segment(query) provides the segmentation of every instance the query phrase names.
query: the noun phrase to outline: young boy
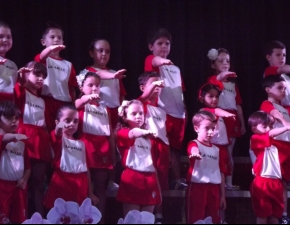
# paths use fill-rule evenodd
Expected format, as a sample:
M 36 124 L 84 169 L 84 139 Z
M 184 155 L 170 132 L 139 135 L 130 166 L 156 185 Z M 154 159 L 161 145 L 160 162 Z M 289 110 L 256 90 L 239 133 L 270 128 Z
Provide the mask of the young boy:
M 194 129 L 198 136 L 196 140 L 191 141 L 188 145 L 187 151 L 190 159 L 190 167 L 188 173 L 187 180 L 190 184 L 187 190 L 186 204 L 187 208 L 187 223 L 192 224 L 199 220 L 206 218 L 207 216 L 211 216 L 213 220 L 213 223 L 220 223 L 219 213 L 220 209 L 224 211 L 226 207 L 225 192 L 225 182 L 221 176 L 220 165 L 219 148 L 211 144 L 211 140 L 213 136 L 217 121 L 216 117 L 213 113 L 206 111 L 200 111 L 195 114 L 192 121 Z
M 275 121 L 274 117 L 263 111 L 259 111 L 252 114 L 249 118 L 248 124 L 254 134 L 251 138 L 251 148 L 257 158 L 254 163 L 253 170 L 255 177 L 254 181 L 252 182 L 251 189 L 252 204 L 257 218 L 257 224 L 278 224 L 278 218 L 281 218 L 284 210 L 283 188 L 282 177 L 282 171 L 281 164 L 290 157 L 290 153 L 284 148 L 278 148 L 272 138 L 276 137 L 290 130 L 290 126 L 281 127 L 275 129 L 271 129 Z
M 19 121 L 20 111 L 13 102 L 7 101 L 0 102 L 0 144 L 1 142 L 0 154 L 0 214 L 3 213 L 11 222 L 20 224 L 27 219 L 27 190 L 26 186 L 31 172 L 29 163 L 28 154 L 25 147 L 25 143 L 22 141 L 28 138 L 24 135 L 15 133 L 18 127 Z
M 139 100 L 143 103 L 145 116 L 147 122 L 150 130 L 157 134 L 157 138 L 153 142 L 152 152 L 152 156 L 157 172 L 160 185 L 162 191 L 165 191 L 169 189 L 168 175 L 170 162 L 170 156 L 169 141 L 167 137 L 166 124 L 166 112 L 162 108 L 158 106 L 158 98 L 163 87 L 163 82 L 160 78 L 159 74 L 155 72 L 146 72 L 139 77 L 139 82 L 140 88 L 143 93 Z M 157 221 L 161 222 L 163 218 L 162 213 L 162 206 L 156 206 L 155 211 L 155 216 Z
M 172 166 L 172 176 L 174 180 L 172 183 L 172 189 L 178 189 L 183 190 L 188 186 L 183 179 L 180 179 L 180 152 L 182 149 L 187 116 L 183 96 L 183 91 L 185 90 L 179 68 L 172 63 L 167 57 L 170 53 L 171 39 L 171 34 L 166 29 L 162 28 L 148 38 L 148 42 L 149 50 L 153 53 L 147 57 L 145 61 L 145 71 L 155 71 L 159 73 L 161 78 L 164 82 L 164 87 L 161 92 L 159 99 L 158 104 L 167 114 L 167 120 L 166 124 L 169 142 L 170 143 Z
M 285 98 L 286 94 L 286 85 L 284 80 L 282 76 L 273 75 L 269 75 L 264 78 L 263 83 L 263 87 L 268 95 L 268 99 L 262 103 L 260 109 L 268 113 L 275 118 L 274 128 L 279 128 L 284 126 L 286 127 L 290 125 L 290 120 L 289 111 L 279 103 Z M 283 216 L 280 221 L 286 222 L 286 225 L 290 221 L 287 215 L 287 184 L 290 180 L 290 158 L 281 164 L 282 168 L 282 174 L 284 189 L 284 209 Z M 286 132 L 274 138 L 275 144 L 279 150 L 286 149 L 286 150 L 290 148 L 290 132 Z

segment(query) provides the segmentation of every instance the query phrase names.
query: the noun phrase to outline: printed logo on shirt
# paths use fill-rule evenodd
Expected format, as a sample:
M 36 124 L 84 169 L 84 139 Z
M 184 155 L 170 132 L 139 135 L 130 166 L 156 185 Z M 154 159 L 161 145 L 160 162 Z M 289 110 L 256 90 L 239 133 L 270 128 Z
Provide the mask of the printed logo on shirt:
M 48 69 L 54 69 L 59 70 L 63 72 L 67 72 L 65 68 L 60 68 L 62 67 L 56 66 L 48 65 Z
M 6 149 L 6 151 L 11 153 L 12 154 L 13 154 L 17 156 L 23 156 L 23 153 L 19 152 L 13 148 L 14 149 L 8 149 L 10 150 Z
M 145 150 L 149 150 L 149 147 L 147 146 L 140 145 L 136 145 L 137 148 L 140 148 Z
M 81 148 L 77 148 L 79 147 L 65 145 L 64 147 L 68 149 L 74 150 L 82 152 L 84 150 Z
M 41 106 L 30 102 L 27 102 L 27 103 L 29 106 L 43 110 L 45 109 Z
M 5 65 L 6 68 L 12 70 L 17 70 L 13 67 L 8 65 Z
M 165 70 L 171 73 L 177 73 L 177 71 L 173 70 L 168 69 L 170 68 L 165 68 Z
M 86 109 L 86 112 L 95 114 L 101 116 L 105 116 L 105 114 L 99 111 L 95 111 L 95 110 L 88 109 L 87 111 Z
M 279 112 L 285 116 L 289 116 L 289 114 L 288 113 L 284 111 L 281 111 Z
M 152 116 L 153 118 L 157 120 L 162 122 L 163 121 L 161 117 L 156 116 Z
M 225 88 L 223 89 L 231 93 L 235 94 L 235 91 L 231 89 Z
M 219 158 L 216 156 L 205 154 L 203 152 L 202 157 L 205 157 L 216 160 Z

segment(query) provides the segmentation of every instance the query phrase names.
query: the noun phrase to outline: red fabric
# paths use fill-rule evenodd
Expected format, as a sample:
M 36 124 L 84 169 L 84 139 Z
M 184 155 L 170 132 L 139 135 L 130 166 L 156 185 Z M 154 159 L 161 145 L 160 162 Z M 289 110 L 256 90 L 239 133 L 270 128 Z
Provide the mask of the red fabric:
M 271 102 L 267 100 L 265 101 L 261 104 L 260 109 L 261 110 L 269 114 L 272 112 L 270 111 L 276 110 L 276 109 L 273 104 L 272 102 L 271 104 Z
M 186 124 L 185 123 L 185 118 L 176 118 L 171 116 L 167 114 L 166 125 L 167 135 L 169 140 L 170 146 L 170 147 L 180 151 L 182 150 Z
M 117 196 L 117 200 L 123 202 L 131 204 L 140 205 L 157 205 L 161 204 L 161 194 L 156 173 L 148 173 L 135 171 L 128 168 L 123 171 Z
M 3 101 L 14 101 L 14 94 L 4 93 L 0 93 L 0 102 Z
M 271 66 L 267 68 L 266 69 L 264 73 L 264 77 L 266 77 L 270 75 L 279 75 L 278 72 L 279 67 Z
M 119 152 L 121 156 L 122 161 L 121 159 L 122 165 L 125 169 L 126 167 L 126 161 L 128 153 L 130 147 L 134 145 L 135 141 L 135 139 L 129 139 L 129 135 L 130 129 L 128 128 L 123 128 L 117 132 L 117 147 Z
M 119 121 L 118 108 L 107 108 L 110 116 L 111 121 L 111 125 L 113 132 L 114 132 L 116 128 Z
M 225 89 L 224 88 L 224 86 L 222 82 L 218 80 L 217 79 L 217 75 L 215 75 L 210 77 L 209 77 L 207 81 L 209 82 L 207 83 L 210 83 L 216 86 L 221 90 Z
M 220 172 L 224 174 L 226 176 L 230 176 L 232 175 L 231 171 L 230 160 L 228 150 L 228 146 L 226 145 L 216 145 L 219 149 L 219 162 Z
M 243 101 L 242 103 L 242 100 L 239 89 L 237 85 L 235 85 L 236 95 L 236 104 L 238 105 L 242 105 Z
M 72 201 L 78 203 L 80 206 L 84 200 L 88 197 L 89 183 L 87 173 L 71 174 L 73 173 L 66 173 L 59 170 L 55 170 L 49 186 L 49 188 L 46 195 L 44 200 L 44 204 L 47 209 L 50 209 L 54 207 L 54 203 L 57 198 L 61 198 L 65 201 Z
M 251 185 L 250 191 L 251 193 L 252 203 L 254 211 L 257 217 L 264 218 L 266 218 L 270 216 L 274 216 L 278 218 L 281 218 L 284 210 L 283 191 L 283 186 L 281 180 L 277 179 L 264 178 L 257 176 L 254 180 Z
M 226 126 L 227 132 L 229 138 L 234 138 L 241 137 L 241 124 L 239 119 L 238 118 L 237 111 L 235 110 L 224 110 L 228 112 L 237 115 L 234 117 L 224 117 L 223 119 Z
M 187 224 L 193 224 L 199 220 L 203 220 L 207 217 L 211 216 L 214 224 L 219 224 L 220 222 L 219 212 L 220 208 L 220 185 L 212 184 L 203 184 L 191 183 L 187 189 L 186 198 L 186 208 Z
M 54 157 L 52 161 L 52 167 L 55 169 L 60 169 L 60 163 L 62 151 L 62 137 L 58 138 L 55 133 L 55 131 L 54 129 L 51 133 L 51 138 L 52 148 L 54 153 Z
M 28 210 L 28 206 L 27 197 L 28 199 L 27 189 L 24 190 L 17 187 L 16 188 L 17 182 L 0 180 L 0 212 L 5 214 L 8 219 L 13 223 L 20 224 L 24 222 L 27 218 Z

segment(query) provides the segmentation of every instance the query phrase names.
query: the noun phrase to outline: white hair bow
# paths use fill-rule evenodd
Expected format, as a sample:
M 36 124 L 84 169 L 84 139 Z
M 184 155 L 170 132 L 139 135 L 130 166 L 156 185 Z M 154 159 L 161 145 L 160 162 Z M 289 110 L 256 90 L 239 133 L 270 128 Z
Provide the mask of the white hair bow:
M 82 88 L 82 85 L 86 75 L 89 71 L 85 69 L 83 71 L 82 70 L 78 76 L 76 76 L 77 82 L 80 88 L 81 86 Z
M 208 56 L 208 57 L 211 61 L 215 61 L 218 57 L 218 50 L 216 49 L 210 49 L 207 56 Z
M 130 102 L 125 100 L 121 103 L 123 104 L 118 108 L 118 115 L 121 117 L 125 116 L 124 115 L 125 108 L 128 107 Z

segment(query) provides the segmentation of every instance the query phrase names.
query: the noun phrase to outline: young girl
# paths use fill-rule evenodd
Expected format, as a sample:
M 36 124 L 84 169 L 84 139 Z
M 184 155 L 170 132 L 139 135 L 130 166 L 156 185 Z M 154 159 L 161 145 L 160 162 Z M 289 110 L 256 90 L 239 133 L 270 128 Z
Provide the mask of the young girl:
M 45 199 L 44 204 L 47 209 L 53 208 L 54 202 L 57 198 L 61 198 L 67 201 L 72 201 L 77 202 L 80 206 L 87 197 L 91 198 L 94 205 L 98 203 L 98 198 L 92 193 L 90 178 L 90 173 L 87 167 L 85 146 L 83 142 L 74 138 L 74 134 L 78 131 L 79 114 L 76 108 L 72 105 L 63 105 L 57 112 L 55 132 L 54 130 L 51 134 L 55 156 L 52 163 L 55 170 Z
M 15 102 L 21 110 L 22 114 L 18 131 L 18 133 L 24 134 L 29 138 L 26 145 L 32 168 L 31 185 L 34 200 L 35 210 L 45 217 L 43 204 L 42 204 L 44 192 L 44 188 L 43 184 L 45 175 L 52 157 L 49 133 L 48 133 L 46 128 L 45 113 L 46 107 L 43 99 L 38 95 L 38 91 L 42 88 L 44 81 L 47 76 L 47 72 L 46 68 L 43 64 L 32 61 L 23 68 L 19 69 L 20 76 L 19 81 L 15 87 Z
M 66 48 L 63 44 L 63 32 L 62 28 L 58 25 L 54 23 L 48 23 L 47 29 L 45 31 L 41 40 L 41 43 L 45 48 L 40 54 L 35 57 L 35 61 L 44 63 L 47 66 L 48 76 L 44 83 L 42 90 L 42 95 L 45 96 L 45 101 L 47 108 L 46 113 L 47 127 L 50 132 L 54 129 L 54 125 L 55 115 L 59 107 L 65 104 L 69 103 L 74 102 L 76 97 L 75 90 L 78 87 L 76 79 L 76 75 L 75 70 L 71 62 L 66 61 L 60 57 L 60 51 Z
M 28 139 L 25 135 L 17 134 L 16 132 L 19 122 L 19 118 L 21 113 L 17 106 L 12 101 L 4 101 L 0 103 L 0 142 L 1 146 L 0 151 L 0 217 L 0 223 L 4 223 L 9 221 L 2 221 L 3 214 L 7 218 L 13 223 L 21 224 L 23 222 L 27 219 L 27 211 L 28 207 L 27 200 L 27 182 L 29 178 L 31 170 L 26 147 L 24 141 Z
M 81 140 L 86 144 L 87 166 L 90 170 L 92 180 L 94 184 L 94 192 L 100 200 L 97 207 L 103 215 L 105 214 L 106 198 L 106 190 L 108 179 L 108 172 L 113 169 L 113 162 L 112 155 L 115 154 L 115 146 L 114 137 L 110 122 L 110 118 L 107 107 L 99 104 L 100 84 L 101 80 L 98 75 L 92 72 L 89 72 L 85 75 L 81 75 L 77 76 L 77 79 L 82 95 L 75 103 L 80 115 L 80 131 L 82 131 L 82 136 Z
M 17 73 L 18 69 L 15 63 L 7 59 L 6 58 L 6 54 L 12 47 L 13 41 L 10 27 L 5 23 L 0 21 L 0 101 L 8 100 L 13 101 L 13 90 L 15 85 L 17 81 L 18 75 Z
M 233 160 L 233 150 L 235 143 L 236 138 L 246 133 L 243 113 L 241 105 L 242 101 L 239 90 L 236 84 L 234 79 L 237 75 L 233 72 L 229 71 L 230 67 L 230 56 L 229 52 L 225 49 L 211 49 L 208 54 L 208 56 L 211 62 L 211 66 L 214 75 L 209 78 L 208 82 L 218 86 L 221 90 L 221 94 L 219 98 L 218 107 L 236 115 L 238 119 L 234 120 L 232 116 L 224 119 L 227 129 L 228 135 L 230 139 L 229 152 L 232 165 L 234 165 Z M 232 176 L 227 176 L 226 181 L 226 187 L 229 189 L 236 189 L 240 187 L 232 184 Z M 233 173 L 233 166 L 232 167 L 232 175 Z
M 122 164 L 125 169 L 122 174 L 119 191 L 118 190 L 117 200 L 123 202 L 123 208 L 124 215 L 125 217 L 130 210 L 146 211 L 153 213 L 155 205 L 161 204 L 161 194 L 156 173 L 156 170 L 153 164 L 151 152 L 152 147 L 150 137 L 154 135 L 152 131 L 146 129 L 143 105 L 140 101 L 133 100 L 129 102 L 124 101 L 119 109 L 119 115 L 120 121 L 117 128 L 117 146 L 122 158 Z

